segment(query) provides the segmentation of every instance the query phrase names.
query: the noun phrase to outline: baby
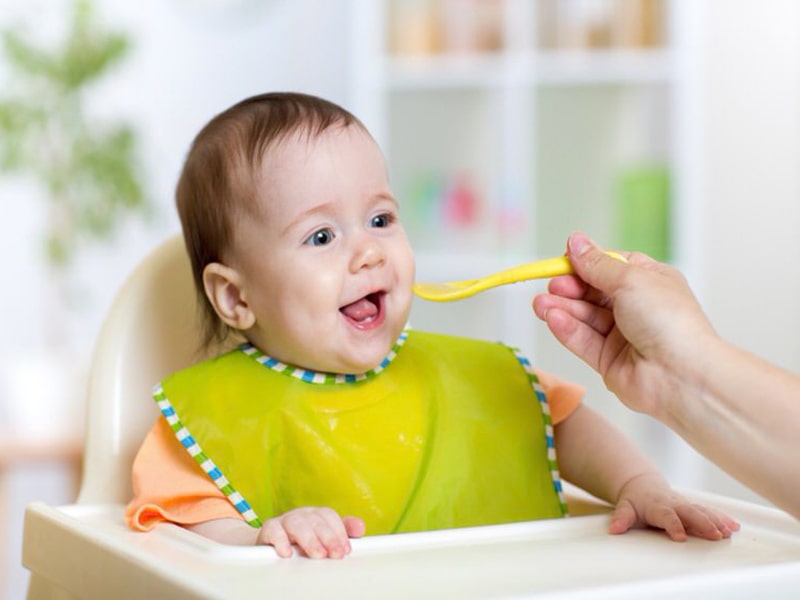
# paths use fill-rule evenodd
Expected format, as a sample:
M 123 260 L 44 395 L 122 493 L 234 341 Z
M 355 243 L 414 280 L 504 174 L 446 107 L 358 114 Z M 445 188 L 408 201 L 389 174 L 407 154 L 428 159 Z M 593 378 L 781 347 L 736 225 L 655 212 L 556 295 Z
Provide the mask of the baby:
M 616 506 L 608 530 L 619 534 L 637 525 L 661 528 L 675 541 L 693 535 L 711 540 L 729 537 L 739 524 L 712 508 L 694 505 L 673 491 L 653 465 L 612 426 L 582 402 L 581 389 L 532 368 L 526 359 L 505 345 L 405 329 L 412 301 L 415 260 L 399 217 L 381 150 L 362 124 L 351 113 L 323 99 L 296 93 L 272 93 L 246 99 L 213 118 L 194 140 L 177 187 L 177 204 L 197 289 L 203 303 L 206 344 L 224 341 L 234 331 L 246 340 L 237 348 L 167 377 L 153 392 L 162 414 L 143 444 L 133 466 L 134 497 L 125 513 L 132 528 L 145 530 L 162 521 L 174 522 L 224 544 L 271 544 L 281 557 L 292 556 L 294 544 L 305 556 L 340 558 L 350 553 L 349 539 L 363 535 L 457 527 L 559 517 L 567 513 L 559 476 Z

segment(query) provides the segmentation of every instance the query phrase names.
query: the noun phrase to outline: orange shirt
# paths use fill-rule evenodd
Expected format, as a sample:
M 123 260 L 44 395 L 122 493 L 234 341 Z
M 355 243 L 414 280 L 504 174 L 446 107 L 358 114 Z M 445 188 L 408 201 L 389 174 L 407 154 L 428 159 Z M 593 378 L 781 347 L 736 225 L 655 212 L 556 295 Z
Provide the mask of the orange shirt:
M 132 529 L 146 531 L 163 521 L 186 525 L 222 518 L 243 518 L 240 514 L 178 441 L 164 418 L 159 418 L 145 439 L 134 461 L 132 471 L 132 483 L 134 496 L 126 508 L 126 519 Z M 581 402 L 584 392 L 583 388 L 537 370 L 537 374 L 547 397 L 553 426 L 567 418 Z

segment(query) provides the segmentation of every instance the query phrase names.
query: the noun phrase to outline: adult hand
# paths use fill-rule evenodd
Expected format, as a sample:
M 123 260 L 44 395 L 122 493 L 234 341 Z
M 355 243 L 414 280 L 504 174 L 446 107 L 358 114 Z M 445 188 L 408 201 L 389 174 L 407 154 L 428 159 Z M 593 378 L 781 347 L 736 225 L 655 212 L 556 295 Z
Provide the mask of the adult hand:
M 800 519 L 800 478 L 797 474 L 796 462 L 800 445 L 800 377 L 722 340 L 713 330 L 682 275 L 676 269 L 638 253 L 626 253 L 627 264 L 609 257 L 583 234 L 575 233 L 569 238 L 567 252 L 577 275 L 551 279 L 547 293 L 539 295 L 533 301 L 534 312 L 547 323 L 556 338 L 601 375 L 607 387 L 632 409 L 645 412 L 672 428 L 703 455 L 774 503 Z
M 568 240 L 567 253 L 576 274 L 554 278 L 548 286 L 548 293 L 536 296 L 533 301 L 534 313 L 545 322 L 558 340 L 600 374 L 608 388 L 632 409 L 658 416 L 662 399 L 675 393 L 675 388 L 691 367 L 694 357 L 716 341 L 717 337 L 691 291 L 685 279 L 676 269 L 639 253 L 624 253 L 628 264 L 610 257 L 584 234 L 574 232 Z

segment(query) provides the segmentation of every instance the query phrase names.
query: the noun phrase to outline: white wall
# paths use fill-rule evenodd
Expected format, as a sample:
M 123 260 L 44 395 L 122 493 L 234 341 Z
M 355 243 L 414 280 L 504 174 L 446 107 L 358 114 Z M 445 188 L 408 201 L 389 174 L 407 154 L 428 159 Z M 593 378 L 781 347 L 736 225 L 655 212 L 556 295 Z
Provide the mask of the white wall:
M 704 64 L 704 107 L 705 218 L 704 247 L 705 261 L 704 304 L 719 333 L 727 339 L 800 374 L 800 160 L 800 4 L 793 0 L 773 0 L 766 4 L 752 0 L 710 0 L 706 9 Z M 709 486 L 725 492 L 746 494 L 715 469 L 709 469 Z
M 728 0 L 710 3 L 708 14 L 705 97 L 706 185 L 708 224 L 706 247 L 709 288 L 708 307 L 722 335 L 790 369 L 800 370 L 800 245 L 797 240 L 800 227 L 800 4 L 792 0 L 773 0 L 768 9 L 753 0 Z

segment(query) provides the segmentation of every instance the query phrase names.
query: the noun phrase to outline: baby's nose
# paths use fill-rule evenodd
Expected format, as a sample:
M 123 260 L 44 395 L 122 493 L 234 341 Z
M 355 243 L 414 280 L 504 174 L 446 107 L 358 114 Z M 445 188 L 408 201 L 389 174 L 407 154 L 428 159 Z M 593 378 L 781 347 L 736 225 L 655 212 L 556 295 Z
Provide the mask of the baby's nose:
M 370 268 L 382 264 L 385 260 L 385 254 L 379 241 L 368 235 L 362 235 L 356 244 L 351 263 L 351 268 L 354 272 L 364 268 Z

